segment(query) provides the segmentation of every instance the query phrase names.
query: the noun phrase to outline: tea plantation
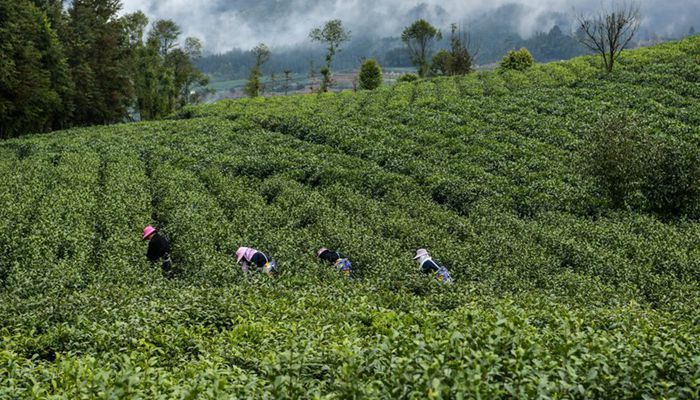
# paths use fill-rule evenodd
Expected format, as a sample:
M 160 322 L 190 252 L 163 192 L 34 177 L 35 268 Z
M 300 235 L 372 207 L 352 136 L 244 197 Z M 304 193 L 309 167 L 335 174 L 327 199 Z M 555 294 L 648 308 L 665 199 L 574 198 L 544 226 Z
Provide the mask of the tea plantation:
M 633 207 L 613 207 L 582 163 L 587 134 L 606 113 L 632 114 L 648 135 L 669 138 L 689 146 L 700 146 L 700 37 L 626 53 L 617 72 L 603 76 L 594 57 L 537 66 L 525 72 L 480 72 L 466 77 L 425 80 L 361 92 L 229 101 L 185 109 L 169 121 L 85 128 L 0 142 L 0 398 L 213 398 L 631 398 L 700 398 L 700 224 L 695 211 L 669 217 Z M 163 279 L 159 266 L 147 262 L 140 231 L 149 223 L 158 224 L 173 244 L 173 260 L 181 272 L 175 279 Z M 239 245 L 250 245 L 273 255 L 281 267 L 279 276 L 243 275 L 232 256 Z M 421 246 L 449 268 L 455 283 L 446 286 L 419 272 L 411 256 Z M 314 257 L 319 246 L 339 249 L 352 259 L 356 279 L 348 282 Z

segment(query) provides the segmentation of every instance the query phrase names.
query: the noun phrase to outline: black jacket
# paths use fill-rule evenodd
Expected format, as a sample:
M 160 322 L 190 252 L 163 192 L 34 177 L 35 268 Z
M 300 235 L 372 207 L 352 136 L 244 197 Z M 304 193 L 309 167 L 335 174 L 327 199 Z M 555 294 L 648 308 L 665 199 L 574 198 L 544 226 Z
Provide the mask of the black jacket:
M 154 262 L 170 253 L 170 245 L 167 239 L 157 231 L 153 236 L 149 242 L 148 248 L 146 256 L 152 262 Z
M 269 260 L 269 259 L 264 253 L 257 251 L 251 258 L 251 263 L 255 264 L 258 268 L 263 268 L 265 265 Z
M 333 263 L 337 262 L 337 260 L 346 258 L 343 254 L 336 251 L 326 250 L 319 255 L 319 259 Z
M 424 262 L 421 267 L 422 272 L 427 273 L 433 272 L 437 272 L 442 266 L 436 261 L 431 259 Z

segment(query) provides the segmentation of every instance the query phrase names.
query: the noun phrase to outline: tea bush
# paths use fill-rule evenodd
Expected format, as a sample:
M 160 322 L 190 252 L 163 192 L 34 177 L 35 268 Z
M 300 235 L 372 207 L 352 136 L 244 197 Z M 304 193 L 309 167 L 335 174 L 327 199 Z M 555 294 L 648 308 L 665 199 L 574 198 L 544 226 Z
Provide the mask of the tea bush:
M 523 72 L 489 72 L 404 83 L 362 92 L 238 100 L 188 108 L 173 120 L 73 130 L 0 142 L 0 398 L 696 398 L 700 396 L 700 238 L 694 175 L 698 142 L 697 74 L 698 37 L 626 53 L 618 71 L 601 80 L 593 58 L 535 66 Z M 164 279 L 157 264 L 147 263 L 140 231 L 148 223 L 157 224 L 172 243 L 177 277 Z M 232 256 L 240 245 L 258 247 L 279 261 L 280 276 L 242 275 Z M 605 115 L 635 115 L 631 148 L 610 146 L 610 137 L 591 135 L 592 127 Z M 448 267 L 456 283 L 445 286 L 420 273 L 412 257 L 423 246 Z M 351 257 L 356 278 L 348 282 L 314 257 L 319 246 L 337 249 Z M 580 163 L 592 154 L 603 154 L 614 163 L 596 165 L 601 173 L 616 174 L 607 184 L 624 186 L 623 208 L 609 200 L 598 176 Z M 634 165 L 633 174 L 612 168 Z
M 524 71 L 530 68 L 534 65 L 535 61 L 533 57 L 529 51 L 525 48 L 521 48 L 520 50 L 510 50 L 506 56 L 502 60 L 499 65 L 500 69 L 507 70 Z
M 404 74 L 398 78 L 398 82 L 413 82 L 418 80 L 419 78 L 416 74 L 408 73 L 406 74 Z
M 655 135 L 639 121 L 640 117 L 626 114 L 611 113 L 604 115 L 583 144 L 586 157 L 584 168 L 597 180 L 601 189 L 614 207 L 629 207 L 640 210 L 647 210 L 666 218 L 684 216 L 697 217 L 697 204 L 700 199 L 700 162 L 697 145 L 685 141 L 669 135 Z
M 360 89 L 373 90 L 381 86 L 382 82 L 382 71 L 380 66 L 375 59 L 368 59 L 363 62 L 361 68 L 359 75 L 359 85 Z

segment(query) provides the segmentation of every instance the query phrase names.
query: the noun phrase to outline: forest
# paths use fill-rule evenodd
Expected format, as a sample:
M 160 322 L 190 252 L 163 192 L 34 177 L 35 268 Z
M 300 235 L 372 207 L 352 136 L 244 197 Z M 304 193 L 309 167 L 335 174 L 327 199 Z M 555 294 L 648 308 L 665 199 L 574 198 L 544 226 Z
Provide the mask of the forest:
M 194 37 L 182 38 L 180 26 L 170 20 L 155 20 L 149 26 L 149 19 L 142 11 L 120 16 L 121 2 L 117 0 L 73 0 L 67 9 L 62 0 L 0 0 L 0 41 L 2 48 L 0 83 L 0 139 L 31 133 L 43 132 L 71 127 L 115 123 L 144 119 L 157 119 L 169 115 L 182 106 L 198 101 L 209 79 L 193 65 L 202 55 L 202 41 Z

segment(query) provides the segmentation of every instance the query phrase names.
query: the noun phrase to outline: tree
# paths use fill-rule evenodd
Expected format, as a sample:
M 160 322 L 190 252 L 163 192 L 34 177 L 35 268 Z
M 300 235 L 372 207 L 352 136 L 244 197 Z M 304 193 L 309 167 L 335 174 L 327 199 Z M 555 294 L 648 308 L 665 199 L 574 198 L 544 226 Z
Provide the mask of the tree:
M 432 42 L 436 40 L 441 40 L 442 36 L 441 32 L 426 21 L 422 19 L 416 21 L 402 32 L 401 38 L 408 48 L 411 54 L 411 59 L 414 65 L 417 67 L 419 76 L 422 77 L 426 76 L 430 68 L 429 62 Z
M 453 58 L 451 53 L 447 50 L 441 49 L 433 55 L 432 60 L 431 66 L 430 70 L 432 75 L 451 75 L 451 66 L 453 62 Z
M 6 138 L 25 133 L 39 132 L 62 127 L 70 113 L 70 92 L 72 87 L 66 61 L 61 44 L 46 15 L 32 3 L 27 1 L 0 1 L 0 18 L 4 21 L 0 25 L 0 138 Z
M 382 71 L 380 66 L 375 59 L 369 59 L 364 61 L 361 67 L 359 78 L 359 88 L 365 90 L 373 90 L 379 87 L 382 83 Z
M 689 32 L 689 36 L 693 36 L 696 35 L 696 31 L 694 27 L 695 26 L 691 26 Z
M 121 7 L 120 0 L 74 0 L 68 11 L 69 19 L 67 25 L 67 41 L 68 59 L 75 88 L 73 99 L 75 106 L 72 123 L 78 125 L 104 124 L 123 121 L 128 115 L 128 110 L 132 103 L 133 95 L 133 86 L 129 75 L 130 67 L 128 40 L 124 34 L 123 21 L 117 17 Z
M 181 107 L 185 105 L 200 102 L 203 92 L 195 90 L 206 87 L 209 82 L 209 78 L 195 67 L 194 63 L 202 57 L 202 53 L 203 45 L 200 39 L 193 37 L 188 37 L 182 50 L 178 48 L 172 51 L 178 57 L 170 57 L 174 60 L 171 61 L 175 74 L 175 84 L 178 89 L 179 97 L 178 106 Z
M 173 73 L 175 89 L 178 97 L 176 105 L 178 108 L 193 103 L 197 103 L 201 98 L 201 94 L 194 89 L 206 87 L 209 81 L 208 77 L 203 73 L 195 68 L 193 62 L 197 60 L 201 55 L 201 42 L 195 38 L 187 38 L 185 47 L 184 49 L 176 48 L 170 52 L 166 58 L 166 66 L 172 69 Z
M 177 90 L 175 86 L 174 70 L 166 64 L 166 59 L 161 55 L 159 41 L 149 34 L 149 40 L 135 44 L 132 77 L 135 87 L 135 93 L 136 107 L 142 120 L 149 120 L 163 118 L 174 110 L 176 103 Z M 169 62 L 176 61 L 171 57 Z
M 288 96 L 288 92 L 290 88 L 291 78 L 292 71 L 288 69 L 283 70 L 284 76 L 284 80 L 283 89 L 286 97 L 287 94 Z
M 246 95 L 252 98 L 260 95 L 263 88 L 261 80 L 262 72 L 262 66 L 269 60 L 271 53 L 268 47 L 263 42 L 254 47 L 251 51 L 255 59 L 255 64 L 251 70 L 250 76 L 245 88 L 244 91 Z
M 194 62 L 201 58 L 203 45 L 200 39 L 191 37 L 186 38 L 183 46 L 179 41 L 180 28 L 173 21 L 159 20 L 154 22 L 145 42 L 143 38 L 145 28 L 148 24 L 148 19 L 141 12 L 122 16 L 125 33 L 132 53 L 132 65 L 131 74 L 135 92 L 135 107 L 139 112 L 140 118 L 146 120 L 163 118 L 185 105 L 199 102 L 206 91 L 209 78 L 194 66 Z
M 351 32 L 344 28 L 341 20 L 336 19 L 326 22 L 323 27 L 313 29 L 309 35 L 312 41 L 317 42 L 325 43 L 327 47 L 327 51 L 325 60 L 327 64 L 320 70 L 323 77 L 321 84 L 320 92 L 327 92 L 332 83 L 331 67 L 333 59 L 336 53 L 340 51 L 340 46 L 349 40 Z
M 60 38 L 65 30 L 65 26 L 66 18 L 64 10 L 63 0 L 32 0 L 32 3 L 38 8 L 45 13 L 52 28 Z
M 444 49 L 439 50 L 432 58 L 430 72 L 434 75 L 446 75 L 450 76 L 457 75 L 465 75 L 473 70 L 473 58 L 478 50 L 471 50 L 471 36 L 467 33 L 461 31 L 456 24 L 451 24 L 450 47 L 449 51 Z
M 316 84 L 316 76 L 317 78 L 315 64 L 312 58 L 310 61 L 309 59 L 309 71 L 308 76 L 310 85 L 309 88 L 310 92 L 314 93 L 314 88 Z
M 122 18 L 122 25 L 129 45 L 132 49 L 144 44 L 143 43 L 145 31 L 149 21 L 147 15 L 140 11 L 124 15 Z
M 153 25 L 151 30 L 149 33 L 149 39 L 155 42 L 162 57 L 166 57 L 170 51 L 177 47 L 177 40 L 181 32 L 180 28 L 173 20 L 157 20 Z
M 581 32 L 580 41 L 584 46 L 602 57 L 605 70 L 609 73 L 613 71 L 615 63 L 624 49 L 629 45 L 639 30 L 641 19 L 640 7 L 638 3 L 620 3 L 610 8 L 604 8 L 596 14 L 590 16 L 581 14 L 576 17 L 579 31 Z
M 524 71 L 530 68 L 535 63 L 534 59 L 529 51 L 525 48 L 521 48 L 519 51 L 513 50 L 509 51 L 507 55 L 503 58 L 499 65 L 501 69 L 505 70 L 509 70 Z
M 450 58 L 448 67 L 450 75 L 464 75 L 473 71 L 474 60 L 480 50 L 477 48 L 472 49 L 472 41 L 471 36 L 468 32 L 464 32 L 459 29 L 456 24 L 452 24 L 451 29 L 450 46 L 451 44 Z
M 277 87 L 277 77 L 275 73 L 273 71 L 271 74 L 270 72 L 269 83 L 269 91 L 271 92 L 275 92 Z

